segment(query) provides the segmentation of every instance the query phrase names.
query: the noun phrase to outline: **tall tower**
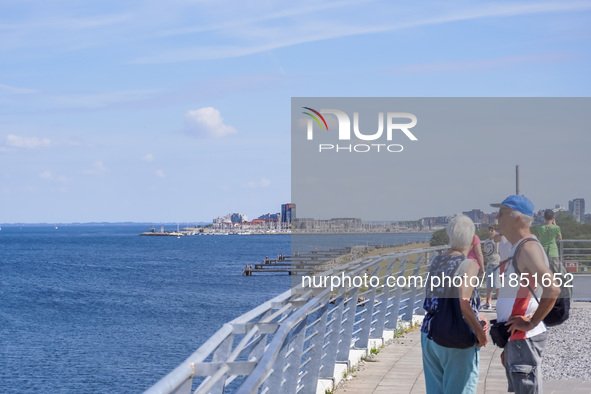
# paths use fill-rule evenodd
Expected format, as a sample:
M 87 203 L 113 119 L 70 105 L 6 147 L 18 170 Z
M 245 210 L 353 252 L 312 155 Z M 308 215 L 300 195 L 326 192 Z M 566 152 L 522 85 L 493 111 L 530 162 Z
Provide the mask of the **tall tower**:
M 281 222 L 284 223 L 291 223 L 296 217 L 296 208 L 295 204 L 291 203 L 287 203 L 289 204 L 282 204 L 281 209 Z
M 569 213 L 574 217 L 577 222 L 582 222 L 584 221 L 585 211 L 585 202 L 583 198 L 578 198 L 571 201 L 569 201 Z

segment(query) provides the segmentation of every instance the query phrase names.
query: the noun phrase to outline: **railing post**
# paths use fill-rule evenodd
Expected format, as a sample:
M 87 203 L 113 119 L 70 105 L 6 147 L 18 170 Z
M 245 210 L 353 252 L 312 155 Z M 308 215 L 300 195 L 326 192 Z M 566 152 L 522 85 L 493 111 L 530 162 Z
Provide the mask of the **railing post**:
M 317 386 L 323 352 L 323 346 L 326 327 L 328 308 L 328 298 L 325 304 L 319 309 L 320 317 L 314 328 L 317 333 L 310 341 L 310 349 L 306 355 L 310 359 L 304 367 L 303 376 L 301 380 L 301 384 L 303 387 L 301 394 L 315 394 Z
M 280 386 L 277 391 L 272 391 L 279 393 L 296 394 L 298 379 L 300 369 L 304 342 L 306 331 L 306 326 L 309 315 L 306 315 L 292 330 L 290 336 L 294 339 L 286 341 L 290 343 L 285 358 L 285 365 L 281 371 L 283 378 Z
M 425 315 L 426 311 L 423 309 L 425 294 L 424 288 L 417 288 L 417 299 L 416 304 L 418 304 L 417 309 L 417 315 Z M 425 261 L 427 271 L 420 276 L 424 279 L 426 278 L 428 270 L 430 265 L 432 252 L 424 252 L 424 263 Z M 420 267 L 419 270 L 420 273 Z
M 343 312 L 344 317 L 342 327 L 339 334 L 339 341 L 337 345 L 337 362 L 344 362 L 348 363 L 349 356 L 352 339 L 352 334 L 355 321 L 355 317 L 358 292 L 358 288 L 354 286 L 349 289 L 349 298 L 348 302 L 345 302 L 345 308 Z
M 212 362 L 224 362 L 228 357 L 230 355 L 234 337 L 234 335 L 228 335 L 220 344 L 213 354 Z M 223 394 L 225 383 L 225 375 L 223 375 L 207 390 L 207 394 Z M 211 376 L 203 381 L 200 387 L 205 386 L 211 378 Z M 197 388 L 196 393 L 201 392 Z
M 347 289 L 344 286 L 339 288 L 336 299 L 334 299 L 334 306 L 332 310 L 330 321 L 327 322 L 328 331 L 326 335 L 325 348 L 325 356 L 322 358 L 320 368 L 320 377 L 323 378 L 332 379 L 334 374 L 334 368 L 337 361 L 337 352 L 341 328 L 344 307 L 344 303 Z
M 191 392 L 193 380 L 195 378 L 192 378 L 188 379 L 181 385 L 175 390 L 170 393 L 172 394 L 190 394 Z
M 260 360 L 264 353 L 267 342 L 268 335 L 266 334 L 262 334 L 263 338 L 252 350 L 249 355 L 249 359 L 253 358 L 257 360 Z M 270 310 L 260 317 L 260 321 L 265 321 L 271 314 L 272 316 L 272 310 Z
M 385 326 L 386 314 L 388 309 L 388 305 L 392 289 L 388 286 L 387 279 L 392 276 L 393 271 L 394 263 L 393 259 L 390 259 L 385 271 L 385 275 L 383 279 L 383 283 L 384 287 L 381 288 L 381 291 L 377 297 L 378 301 L 377 307 L 378 311 L 376 318 L 375 328 L 372 335 L 370 335 L 370 338 L 382 338 Z
M 283 369 L 286 361 L 285 356 L 287 352 L 288 346 L 288 341 L 284 341 L 282 345 L 279 352 L 277 357 L 273 363 L 271 372 L 269 377 L 263 382 L 261 386 L 262 390 L 261 392 L 272 393 L 280 392 L 280 388 L 283 378 Z
M 362 307 L 364 312 L 360 314 L 362 320 L 359 326 L 360 330 L 358 335 L 358 339 L 354 347 L 358 348 L 367 349 L 369 344 L 369 340 L 375 302 L 377 287 L 373 287 L 367 291 L 369 291 L 368 297 L 365 301 Z M 376 276 L 378 272 L 379 266 L 377 262 L 370 275 L 372 276 Z
M 419 291 L 418 285 L 413 288 L 411 288 L 408 302 L 406 310 L 404 315 L 403 320 L 410 322 L 412 321 L 412 317 L 414 313 L 414 310 L 416 302 L 417 295 Z M 412 276 L 416 278 L 418 275 L 422 261 L 422 255 L 418 254 Z
M 390 315 L 386 324 L 386 329 L 396 330 L 398 327 L 398 320 L 400 312 L 400 306 L 403 288 L 398 286 L 397 285 L 394 294 L 393 302 L 390 311 Z M 400 264 L 400 269 L 398 273 L 397 278 L 405 275 L 407 259 L 404 255 Z

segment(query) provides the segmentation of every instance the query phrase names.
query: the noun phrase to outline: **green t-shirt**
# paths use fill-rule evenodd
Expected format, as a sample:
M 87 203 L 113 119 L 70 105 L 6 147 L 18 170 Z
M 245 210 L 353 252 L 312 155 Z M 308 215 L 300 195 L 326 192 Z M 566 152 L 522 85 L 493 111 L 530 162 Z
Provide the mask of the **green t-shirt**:
M 545 251 L 547 251 L 549 257 L 559 257 L 557 244 L 556 241 L 557 237 L 561 235 L 560 227 L 556 225 L 539 225 L 537 229 L 538 231 L 539 239 Z

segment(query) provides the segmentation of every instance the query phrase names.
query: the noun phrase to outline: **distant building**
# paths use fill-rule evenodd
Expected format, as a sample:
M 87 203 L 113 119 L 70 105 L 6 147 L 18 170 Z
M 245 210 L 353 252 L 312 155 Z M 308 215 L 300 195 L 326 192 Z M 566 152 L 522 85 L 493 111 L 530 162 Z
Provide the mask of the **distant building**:
M 265 220 L 279 221 L 280 217 L 281 217 L 281 213 L 276 213 L 274 214 L 268 213 L 258 217 L 258 219 Z
M 496 222 L 496 219 L 498 212 L 492 212 L 494 213 L 487 214 L 483 214 L 481 223 L 484 225 L 488 225 L 493 224 Z
M 281 222 L 284 223 L 292 223 L 296 218 L 296 205 L 293 203 L 288 203 L 286 204 L 282 204 L 281 207 Z
M 248 222 L 248 219 L 246 215 L 238 213 L 231 213 L 214 219 L 213 220 L 213 224 L 216 225 L 221 226 L 222 224 L 239 223 Z
M 569 201 L 569 213 L 574 217 L 577 222 L 582 222 L 584 221 L 585 213 L 585 202 L 583 198 L 578 198 L 571 201 Z
M 435 228 L 448 226 L 447 225 L 452 218 L 449 216 L 441 216 L 439 217 L 425 217 L 421 219 L 420 218 L 420 223 L 423 228 Z
M 300 230 L 308 232 L 338 232 L 342 233 L 363 231 L 364 227 L 361 218 L 340 218 L 322 219 L 302 218 L 300 219 L 293 219 L 293 225 L 296 230 Z
M 482 210 L 478 209 L 472 209 L 471 211 L 463 212 L 462 213 L 470 218 L 475 224 L 479 223 L 483 223 L 484 212 Z

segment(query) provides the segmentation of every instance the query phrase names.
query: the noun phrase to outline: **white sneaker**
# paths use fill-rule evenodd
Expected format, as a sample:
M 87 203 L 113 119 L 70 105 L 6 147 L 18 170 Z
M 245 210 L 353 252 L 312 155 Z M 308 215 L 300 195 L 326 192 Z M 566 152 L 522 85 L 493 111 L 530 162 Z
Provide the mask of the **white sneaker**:
M 484 309 L 490 309 L 491 305 L 491 304 L 487 302 L 481 307 Z

